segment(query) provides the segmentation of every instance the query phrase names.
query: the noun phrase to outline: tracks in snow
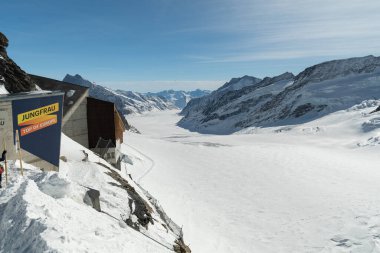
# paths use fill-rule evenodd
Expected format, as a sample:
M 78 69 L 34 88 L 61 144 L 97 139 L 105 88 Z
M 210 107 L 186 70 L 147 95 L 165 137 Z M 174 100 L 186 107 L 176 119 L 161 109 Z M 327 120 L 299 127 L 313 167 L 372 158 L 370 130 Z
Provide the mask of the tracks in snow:
M 124 144 L 127 146 L 131 148 L 137 152 L 151 162 L 151 165 L 149 169 L 142 175 L 136 180 L 139 185 L 141 181 L 141 180 L 149 174 L 155 166 L 156 164 L 154 160 L 153 159 L 142 152 L 134 147 L 128 144 Z

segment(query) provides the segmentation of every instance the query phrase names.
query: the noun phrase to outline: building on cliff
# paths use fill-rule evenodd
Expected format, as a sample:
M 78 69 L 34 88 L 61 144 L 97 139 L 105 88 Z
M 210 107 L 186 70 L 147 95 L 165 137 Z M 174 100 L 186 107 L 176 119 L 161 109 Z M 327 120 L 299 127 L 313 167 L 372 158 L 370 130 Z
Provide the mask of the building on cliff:
M 62 132 L 72 139 L 85 147 L 89 148 L 117 168 L 120 168 L 120 164 L 122 157 L 120 150 L 120 144 L 123 143 L 123 132 L 127 129 L 123 119 L 113 103 L 89 97 L 88 87 L 73 84 L 35 75 L 31 75 L 33 81 L 37 83 L 40 88 L 44 90 L 56 91 L 60 91 L 64 92 Z

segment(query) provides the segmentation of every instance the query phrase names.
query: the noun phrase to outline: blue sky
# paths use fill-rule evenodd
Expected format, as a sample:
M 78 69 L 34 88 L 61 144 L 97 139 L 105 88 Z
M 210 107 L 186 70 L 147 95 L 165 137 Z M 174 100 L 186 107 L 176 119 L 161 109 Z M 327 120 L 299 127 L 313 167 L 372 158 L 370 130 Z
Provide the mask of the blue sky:
M 214 89 L 233 77 L 248 75 L 260 77 L 277 75 L 289 70 L 296 74 L 309 66 L 326 60 L 367 55 L 380 55 L 380 0 L 193 0 L 64 0 L 5 0 L 1 2 L 0 29 L 10 40 L 9 55 L 27 72 L 62 80 L 66 73 L 74 74 L 78 73 L 91 81 L 114 88 L 144 92 L 171 88 L 189 90 L 196 88 Z

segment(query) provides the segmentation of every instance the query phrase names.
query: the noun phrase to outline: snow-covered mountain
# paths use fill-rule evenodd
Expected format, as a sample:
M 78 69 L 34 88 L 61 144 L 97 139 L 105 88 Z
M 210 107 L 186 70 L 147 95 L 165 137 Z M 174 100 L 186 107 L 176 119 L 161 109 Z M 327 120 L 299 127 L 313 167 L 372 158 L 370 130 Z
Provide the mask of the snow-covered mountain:
M 185 91 L 165 90 L 160 92 L 154 93 L 147 93 L 147 95 L 149 95 L 163 97 L 167 100 L 172 102 L 174 105 L 180 109 L 183 109 L 191 99 L 196 98 L 198 98 L 207 95 L 211 93 L 211 91 L 207 90 L 203 90 L 197 89 L 193 91 Z
M 118 90 L 114 90 L 98 85 L 94 84 L 78 75 L 72 76 L 67 74 L 63 80 L 63 81 L 85 86 L 90 88 L 89 91 L 89 95 L 92 97 L 103 100 L 115 103 L 118 110 L 124 115 L 135 113 L 141 113 L 154 110 L 163 110 L 176 109 L 176 107 L 169 101 L 162 97 L 153 95 L 146 95 L 139 93 L 135 92 Z
M 93 85 L 90 89 L 90 96 L 96 98 L 112 102 L 114 102 L 117 108 L 125 115 L 136 113 L 143 113 L 148 111 L 159 110 L 167 110 L 176 109 L 176 107 L 170 102 L 161 97 L 155 96 L 144 95 L 140 93 L 135 92 L 118 90 L 114 90 L 98 85 Z
M 190 101 L 181 113 L 184 117 L 179 123 L 179 125 L 194 131 L 225 134 L 234 132 L 252 126 L 260 127 L 302 123 L 342 109 L 348 108 L 365 100 L 380 97 L 380 57 L 368 56 L 367 57 L 353 58 L 326 62 L 307 68 L 296 76 L 290 73 L 286 73 L 272 78 L 267 77 L 258 82 L 247 82 L 239 89 L 226 89 L 233 80 L 207 96 Z

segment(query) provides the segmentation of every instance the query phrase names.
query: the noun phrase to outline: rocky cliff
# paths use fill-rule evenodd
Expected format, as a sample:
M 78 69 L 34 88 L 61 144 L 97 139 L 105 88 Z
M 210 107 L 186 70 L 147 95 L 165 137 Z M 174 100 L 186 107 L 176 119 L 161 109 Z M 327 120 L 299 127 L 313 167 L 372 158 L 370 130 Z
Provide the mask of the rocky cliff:
M 8 56 L 6 49 L 8 46 L 9 42 L 5 35 L 0 32 L 0 93 L 13 93 L 26 92 L 36 90 L 36 84 L 32 80 L 29 75 L 25 72 L 11 59 Z

